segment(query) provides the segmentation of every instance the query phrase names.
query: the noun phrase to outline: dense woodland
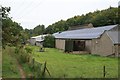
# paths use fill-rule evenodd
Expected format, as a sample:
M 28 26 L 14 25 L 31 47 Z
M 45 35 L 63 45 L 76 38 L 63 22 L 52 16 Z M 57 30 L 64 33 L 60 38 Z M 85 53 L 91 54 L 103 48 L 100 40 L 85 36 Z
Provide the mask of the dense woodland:
M 102 11 L 98 10 L 94 11 L 95 12 L 90 12 L 84 15 L 85 14 L 75 16 L 66 20 L 61 20 L 50 25 L 49 25 L 46 29 L 44 25 L 38 25 L 33 29 L 23 29 L 21 25 L 16 22 L 13 21 L 8 15 L 10 12 L 10 7 L 2 7 L 2 12 L 3 10 L 2 17 L 2 39 L 3 45 L 9 44 L 7 45 L 16 45 L 25 41 L 27 41 L 27 39 L 28 39 L 32 36 L 34 36 L 44 34 L 51 34 L 59 31 L 63 31 L 68 30 L 71 26 L 75 26 L 80 25 L 92 23 L 94 27 L 109 25 L 118 24 L 118 8 L 112 7 L 107 8 L 109 9 L 101 10 Z

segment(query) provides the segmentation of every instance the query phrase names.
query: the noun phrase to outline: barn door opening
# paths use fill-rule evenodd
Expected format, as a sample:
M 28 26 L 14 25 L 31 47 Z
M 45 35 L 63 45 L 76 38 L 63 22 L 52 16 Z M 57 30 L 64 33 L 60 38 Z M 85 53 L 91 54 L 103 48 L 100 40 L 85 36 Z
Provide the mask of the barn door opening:
M 73 50 L 76 51 L 85 51 L 85 41 L 74 41 L 73 46 Z
M 73 41 L 71 40 L 66 40 L 65 43 L 65 52 L 72 52 L 73 50 Z

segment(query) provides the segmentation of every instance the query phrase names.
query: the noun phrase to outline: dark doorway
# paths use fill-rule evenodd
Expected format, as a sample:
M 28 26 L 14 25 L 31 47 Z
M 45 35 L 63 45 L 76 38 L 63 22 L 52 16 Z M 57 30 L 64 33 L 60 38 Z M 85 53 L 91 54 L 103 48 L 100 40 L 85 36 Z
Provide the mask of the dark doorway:
M 76 51 L 85 51 L 85 41 L 74 41 L 73 46 L 73 50 Z
M 73 50 L 73 41 L 71 40 L 66 40 L 65 43 L 65 52 L 72 52 Z

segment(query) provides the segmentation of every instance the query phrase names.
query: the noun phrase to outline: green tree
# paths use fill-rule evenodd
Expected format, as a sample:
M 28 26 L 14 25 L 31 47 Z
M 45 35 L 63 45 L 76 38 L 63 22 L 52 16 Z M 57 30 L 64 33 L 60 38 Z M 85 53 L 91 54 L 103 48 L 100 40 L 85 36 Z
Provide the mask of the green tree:
M 2 7 L 2 12 L 3 10 L 2 15 L 2 45 L 5 49 L 5 45 L 10 45 L 15 46 L 21 43 L 21 36 L 20 38 L 21 34 L 22 29 L 23 30 L 22 26 L 19 25 L 21 24 L 19 24 L 11 19 L 12 18 L 9 18 L 8 14 L 10 10 L 10 7 L 6 8 L 8 7 Z
M 45 26 L 43 25 L 39 25 L 37 26 L 33 29 L 33 33 L 36 35 L 39 35 L 44 34 L 45 30 Z
M 54 48 L 55 46 L 55 40 L 54 36 L 48 35 L 50 36 L 45 36 L 44 42 L 43 45 L 45 47 Z

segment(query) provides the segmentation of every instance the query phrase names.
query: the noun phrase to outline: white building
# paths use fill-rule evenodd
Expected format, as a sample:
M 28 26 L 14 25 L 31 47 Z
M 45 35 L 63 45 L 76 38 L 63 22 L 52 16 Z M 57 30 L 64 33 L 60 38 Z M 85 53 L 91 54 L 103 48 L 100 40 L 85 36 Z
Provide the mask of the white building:
M 40 36 L 31 37 L 30 40 L 30 44 L 33 45 L 39 46 L 43 46 L 44 37 L 48 35 L 38 35 Z

